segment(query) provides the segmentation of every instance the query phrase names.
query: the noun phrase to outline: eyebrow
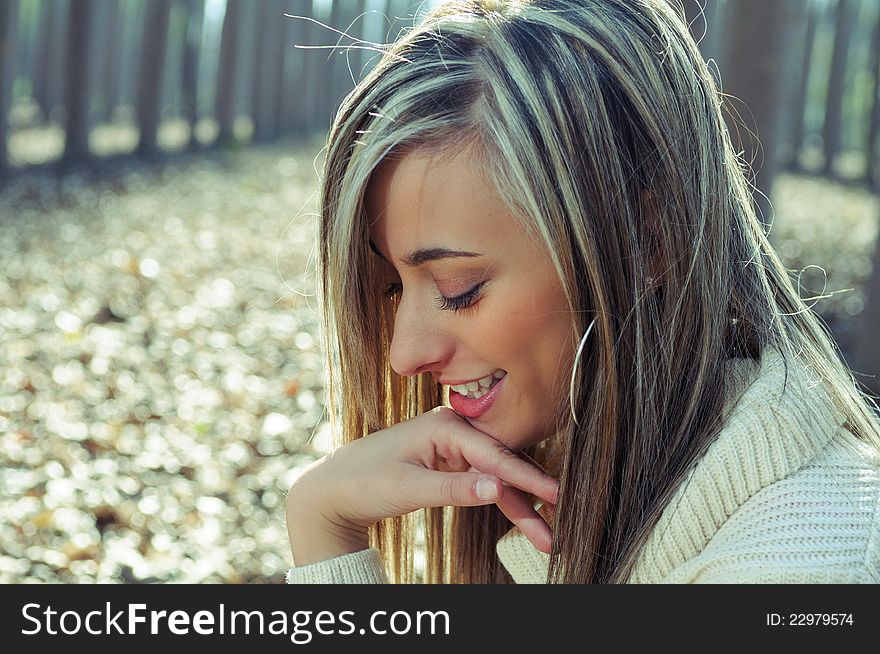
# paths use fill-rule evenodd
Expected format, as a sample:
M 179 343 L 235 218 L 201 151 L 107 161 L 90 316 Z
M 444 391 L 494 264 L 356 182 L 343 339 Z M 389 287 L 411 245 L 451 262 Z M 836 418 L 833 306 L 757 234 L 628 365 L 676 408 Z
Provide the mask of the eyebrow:
M 399 260 L 408 267 L 417 267 L 427 262 L 450 258 L 477 257 L 483 256 L 478 253 L 450 249 L 442 247 L 432 247 L 418 250 L 407 255 Z M 371 239 L 369 239 L 370 248 L 380 257 L 387 262 L 388 260 L 379 250 Z

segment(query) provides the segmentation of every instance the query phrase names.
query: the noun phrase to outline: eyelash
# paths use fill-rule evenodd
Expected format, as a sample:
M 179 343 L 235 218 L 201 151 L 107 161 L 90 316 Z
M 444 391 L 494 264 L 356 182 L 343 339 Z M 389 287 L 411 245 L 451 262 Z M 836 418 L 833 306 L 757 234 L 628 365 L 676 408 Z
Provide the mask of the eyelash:
M 438 306 L 441 310 L 450 310 L 456 312 L 460 312 L 472 307 L 480 297 L 485 282 L 482 282 L 469 291 L 456 297 L 450 298 L 441 295 L 437 300 Z M 396 283 L 391 283 L 383 295 L 387 298 L 392 298 L 402 291 L 402 284 Z

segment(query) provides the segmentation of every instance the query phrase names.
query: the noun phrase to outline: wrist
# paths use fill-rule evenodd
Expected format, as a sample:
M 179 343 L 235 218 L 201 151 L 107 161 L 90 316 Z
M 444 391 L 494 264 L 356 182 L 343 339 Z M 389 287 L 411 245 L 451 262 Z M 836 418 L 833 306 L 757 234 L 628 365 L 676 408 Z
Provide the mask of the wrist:
M 294 568 L 363 550 L 369 547 L 368 529 L 348 522 L 339 517 L 335 512 L 292 488 L 287 498 L 286 513 L 289 541 Z

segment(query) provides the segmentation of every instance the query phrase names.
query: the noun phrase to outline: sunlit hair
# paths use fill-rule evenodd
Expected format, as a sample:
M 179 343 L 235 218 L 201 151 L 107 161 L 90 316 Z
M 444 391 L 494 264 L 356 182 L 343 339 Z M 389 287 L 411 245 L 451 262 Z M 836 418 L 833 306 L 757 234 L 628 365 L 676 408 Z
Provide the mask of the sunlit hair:
M 418 149 L 441 155 L 468 152 L 481 163 L 487 178 L 521 224 L 545 244 L 569 302 L 573 345 L 583 344 L 557 417 L 558 436 L 526 451 L 561 477 L 548 582 L 626 582 L 640 548 L 674 491 L 720 430 L 729 382 L 726 359 L 756 360 L 771 346 L 826 387 L 852 434 L 880 447 L 878 425 L 820 321 L 800 297 L 755 215 L 744 164 L 736 157 L 721 115 L 721 96 L 682 18 L 682 8 L 665 0 L 463 0 L 441 4 L 385 51 L 379 63 L 344 100 L 330 132 L 322 181 L 319 273 L 328 369 L 328 407 L 340 442 L 347 442 L 415 416 L 442 403 L 441 388 L 428 373 L 403 379 L 390 368 L 389 353 L 397 299 L 385 299 L 375 255 L 370 252 L 364 197 L 373 172 L 382 161 Z M 392 582 L 418 582 L 414 560 L 416 531 L 424 519 L 425 582 L 511 582 L 495 553 L 495 542 L 511 525 L 493 504 L 487 507 L 435 509 L 383 521 L 370 531 L 371 543 L 382 551 Z M 816 416 L 818 432 L 828 417 Z

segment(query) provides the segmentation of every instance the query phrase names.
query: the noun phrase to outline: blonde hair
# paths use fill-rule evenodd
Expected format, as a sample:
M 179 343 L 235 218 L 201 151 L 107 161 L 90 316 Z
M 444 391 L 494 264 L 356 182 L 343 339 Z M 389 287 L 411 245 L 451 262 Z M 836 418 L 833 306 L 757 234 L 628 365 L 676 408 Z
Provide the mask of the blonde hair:
M 517 219 L 546 245 L 569 303 L 574 345 L 592 324 L 592 333 L 572 369 L 572 391 L 559 411 L 554 444 L 525 450 L 559 475 L 561 485 L 548 582 L 626 582 L 639 549 L 679 483 L 719 432 L 728 384 L 722 362 L 731 357 L 758 360 L 768 346 L 816 371 L 853 434 L 880 447 L 880 427 L 821 323 L 800 298 L 755 215 L 744 165 L 736 156 L 722 118 L 720 93 L 682 19 L 683 9 L 665 0 L 461 0 L 443 3 L 388 48 L 375 68 L 344 99 L 330 131 L 322 180 L 319 271 L 327 368 L 328 408 L 340 442 L 348 442 L 417 415 L 442 403 L 441 388 L 428 373 L 406 379 L 391 371 L 388 358 L 396 300 L 384 298 L 370 247 L 363 199 L 373 172 L 382 161 L 418 148 L 450 154 L 466 150 L 479 157 L 486 175 Z M 371 543 L 382 551 L 392 582 L 498 583 L 511 582 L 495 553 L 495 542 L 510 526 L 495 505 L 483 507 L 435 509 L 382 521 L 371 530 Z M 414 546 L 421 519 L 424 530 L 425 578 L 415 575 Z M 651 264 L 661 255 L 665 268 L 653 290 Z

